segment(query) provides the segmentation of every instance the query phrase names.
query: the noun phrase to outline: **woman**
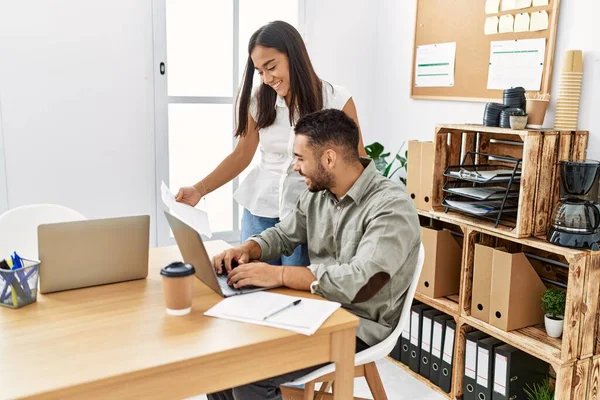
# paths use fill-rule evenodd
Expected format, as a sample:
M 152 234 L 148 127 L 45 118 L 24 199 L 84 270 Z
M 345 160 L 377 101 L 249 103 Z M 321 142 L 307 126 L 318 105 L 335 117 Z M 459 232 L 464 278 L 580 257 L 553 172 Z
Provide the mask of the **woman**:
M 236 200 L 243 208 L 241 242 L 273 226 L 292 211 L 300 195 L 307 188 L 303 178 L 293 170 L 293 125 L 301 116 L 326 108 L 341 109 L 358 124 L 357 112 L 350 94 L 342 87 L 332 85 L 319 79 L 314 70 L 302 38 L 297 30 L 289 24 L 281 21 L 274 21 L 258 29 L 251 37 L 248 46 L 248 57 L 242 86 L 236 104 L 237 112 L 235 136 L 239 139 L 235 150 L 220 163 L 214 171 L 193 186 L 180 188 L 175 200 L 194 206 L 205 196 L 238 176 L 251 162 L 260 143 L 261 161 L 249 174 L 234 194 Z M 304 266 L 309 264 L 306 246 L 299 246 L 292 255 L 270 263 L 277 265 Z M 263 84 L 253 90 L 254 69 L 258 71 Z M 361 136 L 358 150 L 360 155 L 366 156 Z

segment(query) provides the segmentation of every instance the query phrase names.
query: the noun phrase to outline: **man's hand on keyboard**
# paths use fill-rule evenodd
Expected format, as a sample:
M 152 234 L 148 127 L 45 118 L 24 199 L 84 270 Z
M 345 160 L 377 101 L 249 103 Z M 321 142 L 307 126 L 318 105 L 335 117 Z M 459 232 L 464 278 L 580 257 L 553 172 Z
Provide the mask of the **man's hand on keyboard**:
M 283 286 L 283 275 L 284 267 L 275 266 L 262 262 L 250 262 L 252 263 L 241 264 L 230 272 L 228 276 L 228 282 L 233 285 L 234 288 L 241 288 L 246 286 L 269 287 Z
M 259 259 L 261 255 L 261 251 L 260 247 L 256 242 L 249 240 L 242 244 L 241 246 L 229 249 L 214 257 L 212 261 L 214 269 L 219 275 L 223 273 L 228 275 L 233 269 L 232 263 L 242 264 Z

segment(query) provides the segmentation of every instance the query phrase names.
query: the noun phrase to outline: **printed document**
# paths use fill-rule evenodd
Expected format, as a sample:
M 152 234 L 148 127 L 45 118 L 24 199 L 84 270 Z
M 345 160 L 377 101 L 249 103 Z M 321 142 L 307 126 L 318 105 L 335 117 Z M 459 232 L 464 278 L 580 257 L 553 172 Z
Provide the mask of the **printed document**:
M 492 89 L 504 90 L 512 87 L 522 87 L 529 91 L 540 91 L 545 57 L 546 38 L 535 39 L 496 41 L 491 41 L 490 57 L 487 88 Z
M 174 195 L 163 181 L 161 184 L 161 189 L 162 201 L 169 209 L 171 213 L 180 219 L 199 233 L 210 238 L 212 235 L 210 228 L 208 214 L 204 211 L 190 206 L 186 204 L 177 202 Z
M 416 64 L 415 69 L 415 87 L 450 87 L 454 86 L 455 57 L 456 53 L 456 42 L 435 44 L 417 46 Z

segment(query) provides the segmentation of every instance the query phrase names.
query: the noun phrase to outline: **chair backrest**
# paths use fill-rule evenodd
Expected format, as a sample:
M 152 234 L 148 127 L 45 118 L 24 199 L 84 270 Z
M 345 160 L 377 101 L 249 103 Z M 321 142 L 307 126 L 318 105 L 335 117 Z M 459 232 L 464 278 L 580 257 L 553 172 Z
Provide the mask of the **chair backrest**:
M 397 325 L 388 337 L 378 344 L 356 354 L 355 361 L 355 365 L 360 365 L 381 359 L 389 354 L 396 344 L 406 324 L 410 322 L 410 315 L 412 304 L 424 262 L 425 254 L 424 248 L 421 242 L 419 251 L 417 263 L 411 284 L 410 284 L 405 297 L 399 321 Z
M 6 257 L 16 251 L 20 256 L 30 259 L 38 259 L 38 248 L 37 231 L 40 224 L 75 221 L 87 219 L 81 213 L 64 206 L 52 204 L 34 204 L 13 208 L 0 215 L 0 259 Z

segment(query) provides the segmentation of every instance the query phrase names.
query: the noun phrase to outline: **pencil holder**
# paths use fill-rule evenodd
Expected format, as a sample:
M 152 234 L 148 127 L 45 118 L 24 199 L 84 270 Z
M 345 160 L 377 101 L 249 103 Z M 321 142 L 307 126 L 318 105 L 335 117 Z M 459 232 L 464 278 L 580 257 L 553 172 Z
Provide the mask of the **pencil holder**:
M 14 308 L 18 308 L 37 301 L 37 292 L 40 262 L 22 258 L 23 267 L 18 269 L 8 270 L 0 269 L 0 305 L 5 307 Z

